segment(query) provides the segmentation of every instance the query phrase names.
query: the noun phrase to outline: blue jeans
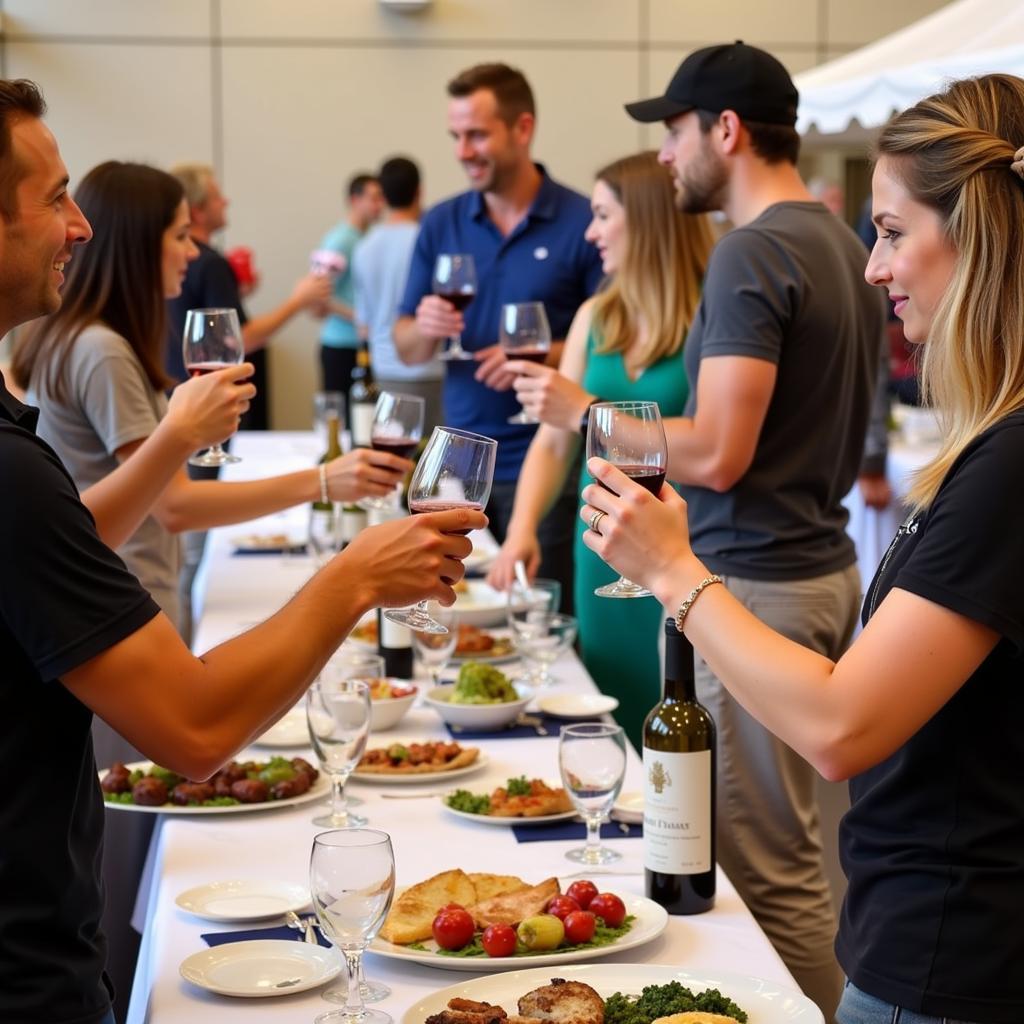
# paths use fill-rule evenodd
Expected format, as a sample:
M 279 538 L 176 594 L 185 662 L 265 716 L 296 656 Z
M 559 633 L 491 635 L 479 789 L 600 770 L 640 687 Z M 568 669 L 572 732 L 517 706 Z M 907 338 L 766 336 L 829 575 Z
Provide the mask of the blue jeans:
M 845 985 L 840 1003 L 836 1015 L 836 1024 L 972 1024 L 958 1019 L 923 1014 L 907 1010 L 871 996 L 847 981 Z

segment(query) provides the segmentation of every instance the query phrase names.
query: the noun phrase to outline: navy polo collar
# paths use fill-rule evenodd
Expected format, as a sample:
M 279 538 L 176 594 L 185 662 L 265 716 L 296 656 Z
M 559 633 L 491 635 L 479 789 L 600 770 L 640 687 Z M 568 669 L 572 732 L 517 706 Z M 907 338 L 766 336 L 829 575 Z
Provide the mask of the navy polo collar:
M 536 162 L 534 165 L 541 174 L 541 183 L 538 191 L 526 215 L 527 220 L 534 219 L 552 221 L 556 218 L 558 210 L 558 187 L 549 176 L 544 165 Z M 474 193 L 474 208 L 471 215 L 474 220 L 481 221 L 489 216 L 483 193 Z
M 38 409 L 24 404 L 16 399 L 8 390 L 2 374 L 0 372 L 0 416 L 29 431 L 35 432 L 39 413 Z

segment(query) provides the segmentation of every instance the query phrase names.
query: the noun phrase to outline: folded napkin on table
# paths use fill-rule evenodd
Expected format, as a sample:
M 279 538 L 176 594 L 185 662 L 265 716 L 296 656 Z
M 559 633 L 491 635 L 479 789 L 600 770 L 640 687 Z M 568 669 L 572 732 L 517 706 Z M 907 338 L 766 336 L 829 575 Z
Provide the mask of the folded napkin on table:
M 295 940 L 304 941 L 304 933 L 284 925 L 238 931 L 221 932 L 201 934 L 201 938 L 210 946 L 215 946 L 226 943 L 255 940 Z M 331 948 L 331 943 L 324 938 L 319 929 L 314 929 L 319 945 L 326 948 Z
M 570 820 L 565 820 L 542 825 L 533 825 L 511 826 L 517 842 L 555 841 L 560 840 L 586 840 L 586 827 L 584 823 Z M 600 833 L 602 841 L 619 838 L 640 838 L 643 834 L 642 824 L 627 824 L 613 821 L 601 824 Z
M 465 727 L 446 726 L 453 739 L 460 741 L 531 737 L 543 735 L 537 728 L 545 730 L 549 736 L 557 738 L 565 725 L 578 724 L 586 720 L 576 720 L 570 721 L 543 714 L 527 714 L 527 722 L 515 722 L 509 727 L 498 730 L 483 731 Z M 598 717 L 592 721 L 601 721 Z

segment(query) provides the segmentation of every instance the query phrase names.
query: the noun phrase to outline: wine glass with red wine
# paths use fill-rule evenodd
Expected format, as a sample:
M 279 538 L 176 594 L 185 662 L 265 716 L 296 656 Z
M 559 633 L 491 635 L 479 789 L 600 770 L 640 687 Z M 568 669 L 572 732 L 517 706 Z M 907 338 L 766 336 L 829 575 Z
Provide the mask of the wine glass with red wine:
M 460 312 L 464 312 L 476 294 L 477 282 L 473 257 L 468 254 L 442 254 L 438 255 L 435 265 L 433 281 L 433 292 L 448 301 Z M 462 347 L 460 333 L 450 337 L 448 347 L 439 357 L 444 360 L 473 360 L 473 355 Z
M 409 459 L 415 451 L 422 437 L 425 414 L 425 400 L 419 396 L 383 391 L 378 398 L 371 427 L 371 446 L 373 450 L 386 452 Z M 387 498 L 368 497 L 358 502 L 361 508 L 379 508 L 396 507 L 391 503 L 394 496 Z M 402 484 L 397 484 L 395 493 L 400 498 Z
M 502 316 L 499 334 L 499 342 L 508 359 L 521 359 L 540 364 L 545 362 L 551 347 L 551 333 L 543 303 L 536 302 L 505 304 L 502 309 Z M 506 421 L 511 424 L 535 424 L 540 421 L 522 409 Z
M 587 458 L 599 457 L 613 464 L 626 475 L 656 496 L 665 480 L 667 464 L 667 444 L 657 402 L 635 401 L 631 402 L 602 402 L 593 404 L 590 409 L 587 437 Z M 651 597 L 651 591 L 621 576 L 617 581 L 598 588 L 594 592 L 597 596 L 617 598 Z
M 244 350 L 241 330 L 236 309 L 231 308 L 208 308 L 188 310 L 183 335 L 183 358 L 185 369 L 191 377 L 215 371 L 242 362 Z M 189 464 L 196 466 L 217 466 L 242 461 L 239 457 L 229 453 L 218 443 L 207 450 L 193 455 L 188 460 Z
M 435 427 L 413 474 L 408 493 L 408 503 L 411 514 L 445 511 L 460 508 L 481 510 L 486 506 L 491 490 L 497 446 L 497 441 L 480 435 L 450 427 Z M 385 616 L 418 632 L 433 633 L 447 633 L 447 627 L 433 619 L 428 612 L 426 601 L 421 601 L 416 606 L 385 610 Z

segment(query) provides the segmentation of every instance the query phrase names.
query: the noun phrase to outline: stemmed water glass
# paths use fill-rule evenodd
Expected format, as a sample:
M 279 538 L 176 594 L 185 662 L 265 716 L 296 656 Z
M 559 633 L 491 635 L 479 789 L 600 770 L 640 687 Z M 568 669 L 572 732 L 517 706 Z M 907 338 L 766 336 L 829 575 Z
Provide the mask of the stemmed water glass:
M 366 824 L 366 818 L 349 811 L 344 791 L 345 784 L 364 753 L 371 722 L 370 679 L 383 677 L 383 659 L 373 656 L 378 664 L 372 667 L 374 674 L 356 678 L 346 677 L 351 669 L 339 673 L 325 670 L 307 692 L 306 709 L 310 739 L 323 771 L 331 778 L 332 798 L 330 812 L 313 818 L 314 824 L 337 829 L 357 827 Z
M 599 457 L 613 464 L 626 475 L 655 495 L 659 493 L 665 478 L 667 465 L 667 443 L 657 402 L 597 402 L 590 407 L 587 437 L 587 458 Z M 621 576 L 617 581 L 597 588 L 594 592 L 597 596 L 616 598 L 635 598 L 652 596 L 649 590 Z
M 499 344 L 509 359 L 520 359 L 541 364 L 545 362 L 551 347 L 551 332 L 543 303 L 536 302 L 503 305 L 499 335 Z M 511 424 L 534 424 L 541 422 L 523 408 L 518 413 L 508 418 L 507 422 Z
M 376 935 L 391 905 L 395 883 L 394 857 L 390 837 L 384 832 L 367 829 L 347 829 L 322 833 L 314 838 L 310 864 L 310 887 L 312 904 L 324 936 L 341 951 L 346 961 L 348 977 L 348 988 L 333 988 L 322 993 L 325 999 L 344 1003 L 343 1008 L 316 1016 L 316 1024 L 391 1024 L 392 1018 L 386 1013 L 366 1007 L 360 985 L 363 951 Z
M 425 413 L 425 401 L 419 396 L 383 391 L 378 397 L 371 427 L 371 446 L 374 450 L 387 452 L 405 458 L 410 458 L 422 438 Z M 393 506 L 388 498 L 367 497 L 358 503 L 363 508 L 385 508 Z M 397 484 L 395 493 L 400 494 L 402 484 Z
M 495 440 L 477 434 L 449 427 L 436 427 L 418 463 L 409 487 L 408 500 L 410 512 L 414 514 L 451 510 L 460 508 L 481 510 L 486 506 L 492 483 L 497 445 Z M 414 631 L 440 633 L 448 631 L 428 613 L 425 600 L 414 606 L 387 610 L 383 613 L 391 620 L 407 626 Z
M 457 311 L 463 312 L 475 296 L 477 287 L 475 264 L 471 254 L 445 254 L 438 255 L 435 265 L 433 279 L 433 292 L 454 305 Z M 473 360 L 473 355 L 462 347 L 461 334 L 456 334 L 450 338 L 448 348 L 439 355 L 442 360 Z
M 559 765 L 562 782 L 575 808 L 585 820 L 587 831 L 586 846 L 566 852 L 567 859 L 589 865 L 598 865 L 621 859 L 621 853 L 602 847 L 600 839 L 600 825 L 608 816 L 621 790 L 626 765 L 625 734 L 620 726 L 601 723 L 585 723 L 563 727 L 559 745 Z
M 441 684 L 441 675 L 454 653 L 458 640 L 457 617 L 453 609 L 444 606 L 437 602 L 429 602 L 427 611 L 433 619 L 446 628 L 446 633 L 412 632 L 415 654 L 425 668 L 435 687 Z
M 208 373 L 242 362 L 244 352 L 242 334 L 236 309 L 231 308 L 189 309 L 186 318 L 183 336 L 183 360 L 186 371 L 192 376 Z M 189 464 L 202 467 L 218 466 L 241 461 L 239 457 L 226 452 L 219 442 L 203 452 L 193 454 L 188 460 Z

